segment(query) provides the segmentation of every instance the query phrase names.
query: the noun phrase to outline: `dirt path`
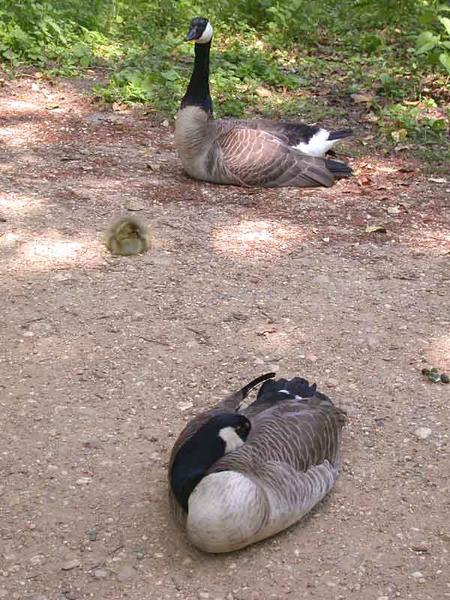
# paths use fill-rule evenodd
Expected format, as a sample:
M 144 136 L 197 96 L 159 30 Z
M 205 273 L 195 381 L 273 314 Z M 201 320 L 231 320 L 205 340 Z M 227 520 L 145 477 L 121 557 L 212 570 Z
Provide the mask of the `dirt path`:
M 354 163 L 358 176 L 329 190 L 247 190 L 196 183 L 183 176 L 176 158 L 171 127 L 156 126 L 142 113 L 103 111 L 71 83 L 51 84 L 25 77 L 0 89 L 0 205 L 1 299 L 0 403 L 2 430 L 0 441 L 0 599 L 54 600 L 267 599 L 441 600 L 450 597 L 448 483 L 450 471 L 448 431 L 450 386 L 427 383 L 419 371 L 426 364 L 450 370 L 449 184 L 439 176 L 429 179 L 405 159 L 374 157 Z M 166 463 L 175 436 L 193 414 L 260 373 L 269 370 L 312 378 L 350 413 L 345 439 L 345 467 L 334 492 L 306 520 L 271 540 L 230 556 L 204 556 L 188 545 L 171 523 L 166 500 Z M 153 225 L 155 249 L 135 259 L 112 258 L 101 245 L 101 231 L 128 206 Z M 372 225 L 385 225 L 387 233 L 367 232 Z

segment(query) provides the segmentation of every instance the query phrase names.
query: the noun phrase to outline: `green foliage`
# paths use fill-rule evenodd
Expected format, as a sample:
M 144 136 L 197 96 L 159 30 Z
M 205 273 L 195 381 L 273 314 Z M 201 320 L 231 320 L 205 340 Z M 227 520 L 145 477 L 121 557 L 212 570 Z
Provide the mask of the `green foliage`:
M 449 113 L 446 114 L 443 110 L 438 110 L 436 104 L 432 99 L 427 101 L 407 104 L 394 104 L 386 106 L 381 112 L 380 126 L 391 138 L 395 142 L 403 142 L 408 137 L 425 141 L 429 141 L 438 140 L 441 135 L 446 133 L 448 126 Z
M 95 88 L 95 93 L 106 102 L 144 102 L 152 109 L 167 115 L 173 115 L 185 90 L 192 66 L 192 46 L 183 42 L 189 19 L 201 13 L 212 20 L 216 34 L 212 52 L 211 81 L 215 110 L 218 115 L 258 114 L 300 117 L 311 122 L 338 116 L 346 121 L 351 94 L 365 93 L 372 101 L 355 107 L 357 119 L 369 118 L 383 135 L 395 143 L 406 139 L 423 140 L 444 139 L 449 116 L 444 107 L 447 101 L 450 70 L 450 9 L 434 0 L 225 0 L 214 2 L 186 0 L 3 0 L 0 4 L 0 58 L 11 70 L 29 63 L 53 73 L 71 75 L 100 65 L 110 71 L 109 83 Z
M 429 63 L 435 65 L 439 62 L 450 76 L 450 17 L 437 14 L 437 21 L 441 26 L 438 31 L 424 30 L 418 37 L 416 43 L 416 54 L 425 56 Z M 438 13 L 448 13 L 450 16 L 450 8 L 442 6 L 438 8 Z

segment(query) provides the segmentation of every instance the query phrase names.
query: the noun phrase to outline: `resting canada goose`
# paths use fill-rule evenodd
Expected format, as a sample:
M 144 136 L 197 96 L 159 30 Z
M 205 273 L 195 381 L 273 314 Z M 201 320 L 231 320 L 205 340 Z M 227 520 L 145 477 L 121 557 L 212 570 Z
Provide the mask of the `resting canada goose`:
M 345 422 L 345 413 L 334 406 L 330 399 L 316 390 L 316 386 L 301 378 L 272 380 L 274 372 L 259 377 L 209 410 L 199 415 L 189 422 L 175 443 L 169 465 L 169 478 L 171 503 L 177 517 L 186 527 L 188 536 L 192 543 L 203 551 L 217 553 L 233 551 L 271 536 L 293 524 L 303 516 L 330 491 L 337 477 L 340 461 L 341 430 Z M 256 400 L 242 411 L 240 405 L 251 389 L 263 381 Z
M 194 18 L 186 40 L 195 40 L 195 57 L 193 73 L 176 118 L 175 133 L 177 149 L 185 171 L 193 178 L 217 183 L 247 186 L 279 187 L 286 186 L 303 187 L 332 186 L 335 180 L 352 175 L 352 169 L 342 162 L 320 158 L 338 141 L 352 133 L 348 130 L 332 132 L 316 127 L 301 124 L 263 120 L 238 120 L 230 119 L 214 120 L 209 85 L 209 56 L 213 31 L 208 19 Z

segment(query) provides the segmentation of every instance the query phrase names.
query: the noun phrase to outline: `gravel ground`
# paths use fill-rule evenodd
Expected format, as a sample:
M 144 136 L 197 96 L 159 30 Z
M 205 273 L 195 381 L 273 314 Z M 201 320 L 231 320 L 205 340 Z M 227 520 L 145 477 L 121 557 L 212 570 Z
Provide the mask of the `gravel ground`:
M 0 415 L 3 430 L 0 440 L 0 599 L 49 600 L 122 600 L 218 599 L 442 600 L 449 597 L 449 385 L 429 383 L 420 373 L 424 365 L 450 371 L 449 181 L 428 175 L 404 153 L 353 160 L 356 176 L 328 190 L 250 190 L 192 182 L 182 173 L 174 149 L 171 124 L 155 122 L 141 111 L 104 110 L 84 93 L 79 82 L 50 82 L 28 75 L 0 87 L 0 214 L 1 292 Z M 344 469 L 333 493 L 300 523 L 270 540 L 227 556 L 207 556 L 193 549 L 171 522 L 167 500 L 166 466 L 173 441 L 189 418 L 253 377 L 272 369 L 284 375 L 308 377 L 350 413 L 344 439 Z M 112 218 L 131 210 L 149 223 L 153 232 L 153 250 L 137 258 L 112 258 L 101 243 L 101 234 Z

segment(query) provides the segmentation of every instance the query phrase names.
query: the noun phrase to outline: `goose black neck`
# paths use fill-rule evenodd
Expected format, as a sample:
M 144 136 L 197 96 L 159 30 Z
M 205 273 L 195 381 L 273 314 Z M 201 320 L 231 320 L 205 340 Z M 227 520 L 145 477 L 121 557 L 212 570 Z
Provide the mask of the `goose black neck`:
M 225 445 L 222 439 L 213 434 L 209 435 L 202 432 L 198 432 L 180 448 L 173 463 L 170 474 L 170 484 L 177 500 L 184 511 L 188 512 L 188 503 L 189 497 L 196 486 L 203 478 L 206 474 L 209 468 L 220 458 L 224 455 Z
M 190 106 L 198 106 L 212 116 L 213 112 L 212 101 L 209 89 L 209 61 L 211 41 L 204 44 L 195 44 L 195 54 L 194 67 L 187 91 L 181 102 L 181 109 Z

